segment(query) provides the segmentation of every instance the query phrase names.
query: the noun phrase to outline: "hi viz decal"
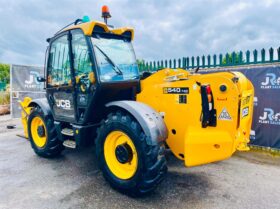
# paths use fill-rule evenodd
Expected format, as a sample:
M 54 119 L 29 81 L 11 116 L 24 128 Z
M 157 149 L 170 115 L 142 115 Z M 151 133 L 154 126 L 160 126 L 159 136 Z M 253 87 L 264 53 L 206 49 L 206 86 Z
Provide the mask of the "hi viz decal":
M 232 118 L 226 108 L 223 108 L 223 109 L 218 118 L 220 120 L 228 120 L 226 121 L 232 120 Z

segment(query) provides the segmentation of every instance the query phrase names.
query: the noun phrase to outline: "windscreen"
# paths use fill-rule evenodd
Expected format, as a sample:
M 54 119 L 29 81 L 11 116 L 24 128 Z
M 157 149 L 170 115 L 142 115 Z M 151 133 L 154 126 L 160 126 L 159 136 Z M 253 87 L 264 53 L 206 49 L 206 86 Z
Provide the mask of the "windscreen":
M 119 81 L 131 80 L 138 79 L 139 77 L 138 67 L 133 47 L 130 41 L 122 39 L 108 38 L 96 36 L 97 37 L 92 37 L 92 41 L 99 69 L 100 80 L 104 82 Z

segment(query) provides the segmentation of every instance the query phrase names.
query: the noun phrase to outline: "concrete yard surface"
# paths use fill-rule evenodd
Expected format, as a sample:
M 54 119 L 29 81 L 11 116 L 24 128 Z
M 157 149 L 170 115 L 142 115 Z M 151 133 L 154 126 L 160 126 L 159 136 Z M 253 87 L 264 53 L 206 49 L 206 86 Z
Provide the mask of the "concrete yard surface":
M 165 179 L 154 192 L 143 198 L 132 198 L 113 190 L 105 180 L 98 168 L 95 156 L 94 147 L 77 150 L 66 149 L 59 158 L 45 159 L 35 155 L 28 141 L 15 135 L 23 132 L 19 120 L 10 120 L 6 122 L 0 121 L 0 209 L 16 208 L 33 209 L 39 208 L 43 209 L 66 208 L 141 208 L 194 208 L 247 209 L 280 208 L 280 157 L 258 152 L 237 153 L 229 160 L 191 168 L 185 168 L 182 162 L 178 160 L 169 153 L 168 158 L 169 171 Z M 17 128 L 8 130 L 6 128 L 7 123 L 15 124 Z

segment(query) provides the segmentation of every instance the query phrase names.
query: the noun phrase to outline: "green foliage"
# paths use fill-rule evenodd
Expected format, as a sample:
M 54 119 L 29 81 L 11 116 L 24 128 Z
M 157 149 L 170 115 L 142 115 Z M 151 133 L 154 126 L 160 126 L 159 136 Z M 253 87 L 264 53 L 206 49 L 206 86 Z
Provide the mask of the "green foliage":
M 146 62 L 142 59 L 137 59 L 137 63 L 139 67 L 139 65 L 144 65 L 145 63 Z
M 6 64 L 1 64 L 0 62 L 0 82 L 2 82 L 9 83 L 10 81 L 10 65 Z

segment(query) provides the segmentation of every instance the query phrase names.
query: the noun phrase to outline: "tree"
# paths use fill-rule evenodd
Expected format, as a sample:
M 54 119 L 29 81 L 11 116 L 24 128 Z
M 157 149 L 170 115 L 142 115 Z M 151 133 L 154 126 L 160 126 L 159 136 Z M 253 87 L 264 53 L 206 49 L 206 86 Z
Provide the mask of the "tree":
M 0 62 L 0 82 L 4 82 L 9 83 L 10 81 L 10 65 L 6 64 L 1 64 Z

